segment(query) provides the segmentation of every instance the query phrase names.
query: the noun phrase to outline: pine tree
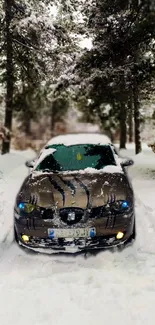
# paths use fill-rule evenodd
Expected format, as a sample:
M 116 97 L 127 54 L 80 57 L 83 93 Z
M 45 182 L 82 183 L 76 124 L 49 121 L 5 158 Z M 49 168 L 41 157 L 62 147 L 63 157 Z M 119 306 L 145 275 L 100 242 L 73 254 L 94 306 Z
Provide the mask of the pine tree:
M 96 104 L 96 111 L 100 117 L 100 107 L 104 108 L 107 103 L 118 110 L 113 117 L 120 120 L 120 147 L 124 149 L 126 140 L 127 110 L 130 98 L 133 99 L 135 127 L 135 135 L 136 153 L 141 151 L 140 135 L 139 126 L 140 128 L 139 104 L 141 97 L 141 92 L 149 81 L 153 72 L 153 63 L 148 60 L 145 55 L 150 48 L 150 45 L 155 33 L 154 22 L 154 13 L 150 9 L 150 2 L 146 1 L 122 1 L 118 0 L 112 1 L 97 0 L 91 2 L 91 7 L 84 9 L 87 16 L 87 27 L 93 40 L 93 46 L 91 51 L 87 51 L 81 58 L 77 64 L 76 70 L 80 80 L 82 80 L 79 89 L 79 95 L 82 88 L 82 95 Z M 85 88 L 85 95 L 83 90 Z
M 13 45 L 11 29 L 12 13 L 12 0 L 5 0 L 5 12 L 6 32 L 6 100 L 5 119 L 4 126 L 9 130 L 8 135 L 8 137 L 3 140 L 2 152 L 3 154 L 8 152 L 10 148 L 10 133 L 12 126 L 13 103 Z
M 11 134 L 13 111 L 17 118 L 21 120 L 26 131 L 30 132 L 30 123 L 26 123 L 27 121 L 26 117 L 29 116 L 29 120 L 39 118 L 41 109 L 49 104 L 54 93 L 54 88 L 58 78 L 71 63 L 74 59 L 73 53 L 78 49 L 75 41 L 71 34 L 75 29 L 75 24 L 71 17 L 68 24 L 65 18 L 68 13 L 62 5 L 61 1 L 53 2 L 46 0 L 40 1 L 24 0 L 19 3 L 14 0 L 6 0 L 5 13 L 5 19 L 3 28 L 2 39 L 4 46 L 2 63 L 4 66 L 4 58 L 6 58 L 6 64 L 4 68 L 4 76 L 3 80 L 6 81 L 7 95 L 5 117 L 5 126 Z M 3 140 L 3 153 L 8 152 L 10 147 L 10 137 L 7 142 Z M 52 4 L 57 4 L 58 11 L 57 15 L 53 17 L 52 10 Z M 51 115 L 49 111 L 49 116 Z

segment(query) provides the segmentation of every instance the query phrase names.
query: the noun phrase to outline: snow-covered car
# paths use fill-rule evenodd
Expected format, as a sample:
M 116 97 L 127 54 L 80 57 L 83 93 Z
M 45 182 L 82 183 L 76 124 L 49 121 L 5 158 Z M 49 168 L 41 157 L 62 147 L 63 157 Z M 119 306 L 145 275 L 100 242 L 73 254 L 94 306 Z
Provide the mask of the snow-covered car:
M 126 167 L 132 165 L 134 161 L 127 159 L 122 159 L 118 154 L 113 145 L 108 142 L 106 138 L 94 134 L 92 137 L 88 135 L 84 137 L 80 135 L 68 135 L 56 137 L 53 141 L 47 144 L 33 165 L 29 164 L 32 169 L 30 173 L 22 185 L 16 199 L 14 210 L 14 223 L 15 239 L 20 245 L 37 250 L 41 248 L 48 248 L 53 251 L 60 252 L 67 251 L 76 252 L 115 246 L 121 247 L 135 239 L 135 232 L 134 193 L 127 172 Z

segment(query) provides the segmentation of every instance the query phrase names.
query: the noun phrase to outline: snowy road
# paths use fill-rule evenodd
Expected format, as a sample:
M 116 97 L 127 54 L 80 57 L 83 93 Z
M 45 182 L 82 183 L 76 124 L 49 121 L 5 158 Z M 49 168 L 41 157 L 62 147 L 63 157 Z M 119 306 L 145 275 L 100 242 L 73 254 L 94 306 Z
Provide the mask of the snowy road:
M 154 197 L 155 187 L 155 155 L 144 145 L 144 153 L 135 157 L 135 166 L 130 168 L 130 172 L 136 196 L 137 239 L 133 246 L 127 248 L 122 252 L 113 253 L 106 251 L 86 259 L 81 256 L 59 256 L 35 255 L 27 254 L 18 248 L 12 241 L 12 212 L 15 196 L 23 179 L 27 174 L 27 168 L 23 165 L 25 157 L 18 158 L 19 166 L 15 167 L 10 161 L 7 166 L 0 161 L 0 168 L 3 172 L 3 177 L 0 181 L 0 225 L 1 229 L 0 240 L 0 325 L 7 325 L 11 323 L 18 325 L 50 325 L 79 325 L 110 324 L 140 325 L 145 324 L 154 325 L 155 321 L 155 201 Z M 128 157 L 133 155 L 132 146 L 127 153 Z

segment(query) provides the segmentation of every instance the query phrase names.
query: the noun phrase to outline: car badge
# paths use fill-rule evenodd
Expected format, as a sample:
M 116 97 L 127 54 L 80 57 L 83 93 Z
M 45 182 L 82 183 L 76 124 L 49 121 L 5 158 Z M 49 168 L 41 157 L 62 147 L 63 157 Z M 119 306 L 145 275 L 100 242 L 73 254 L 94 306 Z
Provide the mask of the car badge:
M 75 219 L 75 212 L 69 212 L 68 214 L 67 221 L 74 221 Z

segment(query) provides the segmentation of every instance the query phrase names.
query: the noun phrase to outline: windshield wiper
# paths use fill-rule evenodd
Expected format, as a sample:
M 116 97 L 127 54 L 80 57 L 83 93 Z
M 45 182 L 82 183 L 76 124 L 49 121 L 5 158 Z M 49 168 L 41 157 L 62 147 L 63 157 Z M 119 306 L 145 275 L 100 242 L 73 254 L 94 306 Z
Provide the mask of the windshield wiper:
M 42 172 L 47 172 L 58 173 L 60 171 L 57 171 L 49 169 L 43 169 Z

